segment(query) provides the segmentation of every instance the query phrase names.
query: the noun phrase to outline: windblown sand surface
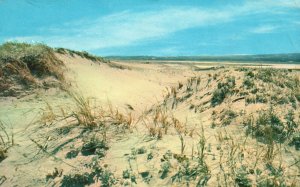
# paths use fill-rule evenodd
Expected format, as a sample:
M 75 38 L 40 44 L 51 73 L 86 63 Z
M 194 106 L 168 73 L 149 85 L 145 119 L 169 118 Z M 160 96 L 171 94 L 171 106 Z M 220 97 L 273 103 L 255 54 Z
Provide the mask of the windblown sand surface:
M 159 101 L 162 99 L 164 89 L 186 79 L 186 77 L 190 76 L 192 72 L 188 67 L 174 67 L 167 65 L 137 64 L 128 64 L 129 69 L 124 70 L 120 69 L 112 68 L 104 64 L 100 64 L 100 65 L 79 57 L 74 59 L 74 58 L 66 56 L 59 56 L 67 65 L 70 70 L 68 73 L 69 78 L 72 80 L 71 84 L 86 96 L 89 97 L 94 97 L 103 102 L 109 102 L 120 107 L 124 107 L 125 104 L 129 104 L 135 107 L 144 107 Z
M 109 142 L 109 147 L 104 158 L 101 159 L 102 165 L 106 165 L 118 180 L 117 186 L 129 185 L 138 186 L 182 186 L 186 183 L 172 183 L 170 176 L 175 176 L 177 168 L 182 167 L 178 160 L 195 157 L 199 152 L 197 148 L 202 127 L 206 138 L 206 162 L 210 171 L 207 186 L 218 186 L 217 176 L 224 180 L 220 174 L 219 163 L 221 157 L 217 151 L 223 148 L 220 142 L 224 142 L 232 137 L 232 142 L 223 143 L 227 145 L 237 144 L 238 150 L 244 150 L 243 157 L 251 163 L 256 152 L 251 149 L 264 150 L 264 146 L 259 144 L 252 138 L 247 139 L 247 143 L 241 144 L 246 141 L 241 118 L 235 118 L 230 126 L 216 128 L 211 128 L 212 121 L 212 113 L 216 113 L 218 120 L 224 110 L 231 109 L 241 117 L 243 112 L 250 113 L 266 108 L 266 104 L 245 105 L 245 99 L 223 103 L 216 107 L 210 107 L 211 95 L 219 80 L 224 80 L 221 69 L 209 70 L 209 68 L 219 66 L 210 62 L 203 64 L 175 64 L 168 62 L 163 64 L 138 62 L 114 62 L 125 67 L 124 69 L 115 68 L 103 63 L 95 63 L 90 60 L 75 55 L 74 57 L 64 54 L 57 54 L 58 58 L 62 60 L 66 66 L 66 78 L 71 90 L 78 92 L 87 98 L 92 98 L 93 104 L 105 107 L 110 105 L 124 114 L 130 114 L 134 117 L 133 128 L 120 133 L 108 132 Z M 7 126 L 8 132 L 13 132 L 15 145 L 9 149 L 8 157 L 0 163 L 0 186 L 61 186 L 62 175 L 46 181 L 46 176 L 56 168 L 66 175 L 70 173 L 88 171 L 83 164 L 93 161 L 93 155 L 85 156 L 80 154 L 75 158 L 67 159 L 65 155 L 71 150 L 81 147 L 83 140 L 75 138 L 80 134 L 80 129 L 74 128 L 65 133 L 57 130 L 58 128 L 63 129 L 63 123 L 41 125 L 42 121 L 37 121 L 43 113 L 48 111 L 49 106 L 54 113 L 60 113 L 62 109 L 66 111 L 74 107 L 74 103 L 67 93 L 56 88 L 46 89 L 19 99 L 12 97 L 8 97 L 0 99 L 0 118 Z M 185 132 L 181 132 L 184 139 L 184 154 L 182 154 L 182 146 L 179 133 L 170 127 L 169 132 L 162 135 L 162 138 L 150 137 L 147 125 L 151 126 L 149 118 L 140 118 L 146 111 L 152 114 L 163 102 L 166 109 L 167 120 L 172 121 L 172 116 L 174 116 L 185 125 Z M 181 89 L 177 89 L 174 98 L 179 98 L 174 107 L 172 101 L 173 88 L 177 88 L 179 83 L 183 84 L 183 89 L 189 89 L 185 87 L 192 77 L 201 77 L 201 83 L 192 82 L 191 86 L 193 91 L 191 96 Z M 170 172 L 166 177 L 162 177 L 162 166 L 168 159 L 164 158 L 169 149 L 174 155 L 182 155 L 180 159 L 170 159 Z M 284 158 L 284 167 L 295 163 L 300 154 L 292 148 L 283 154 Z M 285 172 L 289 175 L 294 175 L 286 183 L 300 185 L 298 164 L 296 164 Z M 229 67 L 223 76 L 236 76 L 236 85 L 241 85 L 243 74 L 234 71 Z M 137 184 L 124 177 L 124 170 L 129 170 L 136 175 Z M 299 65 L 269 65 L 275 68 L 300 69 Z M 292 108 L 289 104 L 275 108 L 280 112 Z M 210 79 L 216 71 L 217 76 L 216 80 Z M 98 181 L 90 186 L 98 186 L 102 183 Z M 140 150 L 140 152 L 133 155 L 133 150 Z M 238 95 L 230 99 L 239 99 Z M 230 148 L 224 146 L 224 152 Z M 129 159 L 130 154 L 136 158 Z M 153 157 L 149 160 L 149 154 Z M 226 67 L 233 64 L 228 63 Z

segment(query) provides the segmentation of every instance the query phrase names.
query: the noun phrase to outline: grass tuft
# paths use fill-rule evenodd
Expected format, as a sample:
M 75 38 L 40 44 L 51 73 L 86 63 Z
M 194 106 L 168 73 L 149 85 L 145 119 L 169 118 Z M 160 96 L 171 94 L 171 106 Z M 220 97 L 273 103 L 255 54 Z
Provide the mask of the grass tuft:
M 12 42 L 8 42 L 0 45 L 0 94 L 4 96 L 14 96 L 22 94 L 21 90 L 31 88 L 41 87 L 48 88 L 52 86 L 61 86 L 64 82 L 64 77 L 63 70 L 64 64 L 56 57 L 53 49 L 43 44 L 32 44 Z
M 5 124 L 0 120 L 0 162 L 4 160 L 7 156 L 7 152 L 10 147 L 14 144 L 14 141 L 13 134 L 9 135 L 9 133 L 7 132 Z

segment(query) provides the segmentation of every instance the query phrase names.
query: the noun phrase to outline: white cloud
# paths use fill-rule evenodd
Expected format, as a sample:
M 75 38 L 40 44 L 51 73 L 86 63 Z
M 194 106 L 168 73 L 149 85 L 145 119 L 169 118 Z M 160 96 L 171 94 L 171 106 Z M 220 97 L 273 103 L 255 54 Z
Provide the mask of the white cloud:
M 260 26 L 255 28 L 250 32 L 254 33 L 259 34 L 271 33 L 275 31 L 278 27 L 273 25 L 262 25 L 264 26 Z
M 291 8 L 300 8 L 300 0 L 278 0 L 277 5 Z
M 247 3 L 249 5 L 256 6 L 257 8 L 262 7 L 268 8 L 273 7 L 279 7 L 296 8 L 300 8 L 300 0 L 262 0 L 258 1 L 248 0 Z
M 153 11 L 137 12 L 126 11 L 115 14 L 108 15 L 94 20 L 80 20 L 57 27 L 51 28 L 43 28 L 39 31 L 42 33 L 46 33 L 48 35 L 21 37 L 12 38 L 12 40 L 27 41 L 27 42 L 36 41 L 44 42 L 52 46 L 58 47 L 64 47 L 81 50 L 92 50 L 111 47 L 132 45 L 138 42 L 154 39 L 159 39 L 175 32 L 190 28 L 201 27 L 228 22 L 246 15 L 270 11 L 269 7 L 284 6 L 289 6 L 297 7 L 300 0 L 291 1 L 293 0 L 272 0 L 255 1 L 247 1 L 243 6 L 235 7 L 237 6 L 225 7 L 222 9 L 207 9 L 188 7 L 176 7 Z M 259 27 L 253 30 L 254 33 L 265 33 L 272 32 L 276 27 L 268 25 Z
M 62 46 L 77 49 L 81 49 L 83 48 L 89 50 L 132 44 L 138 41 L 163 37 L 171 33 L 189 28 L 211 25 L 221 22 L 229 21 L 232 17 L 232 13 L 226 11 L 206 10 L 196 8 L 186 7 L 184 8 L 180 7 L 178 8 L 171 8 L 158 11 L 152 11 L 135 13 L 127 11 L 116 14 L 109 15 L 92 21 L 88 20 L 83 20 L 73 23 L 68 23 L 60 28 L 53 28 L 43 29 L 41 30 L 50 32 L 50 36 L 44 36 L 16 37 L 12 40 L 27 41 L 42 41 L 53 46 Z M 65 35 L 71 33 L 69 36 Z

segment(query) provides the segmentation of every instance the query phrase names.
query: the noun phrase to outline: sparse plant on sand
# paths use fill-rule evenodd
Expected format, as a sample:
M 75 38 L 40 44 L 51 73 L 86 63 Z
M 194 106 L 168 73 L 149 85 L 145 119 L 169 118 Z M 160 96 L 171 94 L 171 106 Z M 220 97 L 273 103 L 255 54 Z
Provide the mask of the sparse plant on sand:
M 167 160 L 165 161 L 161 164 L 161 168 L 160 172 L 161 174 L 160 178 L 162 179 L 166 178 L 170 170 L 171 166 L 170 162 Z
M 239 168 L 238 169 L 236 174 L 235 183 L 240 187 L 250 187 L 252 186 L 251 181 L 248 177 L 249 172 L 247 170 L 246 166 L 243 165 Z
M 61 186 L 65 187 L 74 186 L 83 186 L 90 185 L 96 182 L 100 181 L 100 185 L 101 187 L 105 187 L 114 185 L 118 182 L 117 181 L 112 172 L 105 166 L 100 165 L 98 161 L 94 159 L 91 163 L 85 165 L 86 168 L 90 170 L 90 172 L 77 173 L 79 172 L 77 171 L 70 174 L 64 175 L 61 181 Z
M 184 85 L 180 82 L 178 82 L 178 90 L 180 90 L 183 86 Z
M 134 184 L 138 183 L 136 181 L 136 176 L 131 169 L 129 169 L 131 170 L 127 169 L 125 170 L 124 170 L 122 175 L 123 179 L 128 180 L 130 180 L 130 183 L 136 183 Z
M 105 153 L 109 148 L 106 142 L 105 141 L 98 138 L 94 136 L 91 137 L 86 140 L 85 139 L 82 147 L 81 150 L 82 155 L 86 156 L 89 155 L 93 155 L 95 154 L 99 156 L 100 158 L 105 156 Z
M 199 137 L 198 146 L 197 145 L 198 153 L 198 163 L 199 161 L 201 165 L 203 165 L 205 161 L 204 159 L 205 157 L 204 150 L 205 152 L 206 142 L 207 144 L 206 138 L 204 134 L 204 129 L 202 125 L 201 130 Z
M 108 186 L 142 186 L 141 181 L 151 186 L 162 184 L 178 186 L 237 186 L 241 187 L 260 186 L 291 186 L 299 180 L 300 162 L 299 158 L 300 143 L 299 124 L 300 80 L 281 70 L 248 68 L 244 67 L 237 70 L 229 69 L 214 71 L 214 67 L 201 73 L 195 72 L 184 82 L 171 81 L 160 85 L 171 85 L 167 90 L 167 94 L 162 102 L 153 105 L 135 121 L 135 117 L 139 114 L 139 106 L 126 104 L 127 108 L 116 108 L 111 104 L 105 105 L 96 100 L 68 90 L 68 106 L 53 107 L 47 102 L 36 125 L 42 136 L 30 136 L 35 138 L 32 142 L 44 153 L 74 168 L 66 168 L 63 174 L 58 169 L 46 176 L 47 185 L 76 186 L 89 186 L 93 185 Z M 7 132 L 4 124 L 0 121 L 0 161 L 5 158 L 9 147 L 13 144 L 13 139 Z M 95 61 L 102 60 L 83 52 L 75 52 L 63 49 L 57 49 L 57 56 L 67 54 L 69 58 L 80 56 Z M 21 58 L 30 64 L 31 57 Z M 128 161 L 129 167 L 124 166 L 123 159 Z M 37 72 L 33 72 L 33 76 L 40 76 Z M 244 128 L 247 136 L 241 132 Z M 136 103 L 129 101 L 124 101 L 124 103 Z M 46 141 L 43 136 L 47 134 Z
M 246 88 L 246 89 L 250 89 L 254 87 L 252 86 L 256 85 L 254 84 L 254 80 L 250 78 L 246 77 L 243 82 L 243 83 Z
M 262 81 L 268 83 L 269 81 L 269 83 L 274 81 L 274 77 L 276 73 L 278 73 L 279 70 L 277 70 L 270 68 L 261 68 L 259 69 L 258 70 L 258 71 L 256 75 L 256 78 L 262 80 Z
M 69 132 L 71 127 L 77 126 L 81 127 L 84 131 L 89 130 L 94 130 L 99 131 L 102 135 L 103 141 L 107 141 L 107 134 L 110 129 L 116 132 L 116 133 L 123 132 L 128 129 L 130 129 L 133 122 L 133 118 L 131 112 L 127 115 L 122 114 L 118 109 L 114 109 L 110 104 L 107 110 L 98 105 L 94 99 L 87 98 L 80 94 L 69 91 L 68 93 L 73 101 L 73 107 L 68 109 L 60 108 L 60 111 L 54 111 L 51 106 L 47 103 L 46 107 L 43 111 L 37 123 L 40 123 L 49 125 L 54 124 L 65 123 L 65 126 L 60 127 L 64 129 L 64 134 Z
M 174 117 L 172 117 L 172 120 L 174 128 L 177 133 L 178 136 L 180 140 L 181 148 L 181 155 L 185 154 L 184 153 L 185 147 L 186 147 L 184 137 L 184 129 L 185 131 L 184 126 L 186 126 L 182 124 L 179 120 Z
M 189 158 L 184 155 L 180 154 L 182 155 L 173 154 L 174 159 L 176 159 L 179 165 L 176 169 L 175 172 L 171 178 L 171 179 L 173 183 L 184 184 L 188 186 L 192 184 L 196 186 L 206 186 L 206 185 L 208 181 L 211 177 L 210 171 L 205 161 L 205 155 L 204 151 L 206 146 L 206 139 L 204 135 L 204 131 L 202 127 L 202 130 L 199 136 L 201 136 L 200 137 L 197 148 L 198 150 L 198 155 L 197 155 L 194 160 L 192 155 L 192 159 Z M 168 165 L 168 170 L 171 166 L 170 163 L 166 162 Z M 172 157 L 168 157 L 168 158 L 172 158 Z
M 189 184 L 193 184 L 196 186 L 205 186 L 208 184 L 207 183 L 211 177 L 211 175 L 207 165 L 204 163 L 201 164 L 201 162 L 195 163 L 191 163 L 189 159 L 185 160 L 180 164 L 179 168 L 176 172 L 171 178 L 172 182 L 175 183 L 184 184 L 187 186 L 191 185 Z
M 51 179 L 55 179 L 57 177 L 61 177 L 63 173 L 63 169 L 58 169 L 55 167 L 53 172 L 47 174 L 46 177 L 46 181 L 50 180 Z
M 234 111 L 229 109 L 225 109 L 220 117 L 221 122 L 223 126 L 226 126 L 231 124 L 234 119 L 238 116 Z
M 83 186 L 92 184 L 94 181 L 92 177 L 89 173 L 86 172 L 81 174 L 78 173 L 66 175 L 64 175 L 62 181 L 61 180 L 61 185 L 62 187 L 77 186 Z
M 88 128 L 96 127 L 100 125 L 97 120 L 97 116 L 98 117 L 95 110 L 95 106 L 92 106 L 91 101 L 91 99 L 83 97 L 81 94 L 78 94 L 73 92 L 69 92 L 69 94 L 74 101 L 76 106 L 76 109 L 72 112 L 72 116 L 77 119 L 78 124 L 82 125 Z M 101 115 L 101 113 L 99 117 L 103 117 Z
M 255 121 L 250 122 L 248 118 L 248 122 L 244 124 L 247 125 L 247 131 L 248 135 L 250 133 L 259 140 L 265 143 L 269 144 L 273 142 L 273 141 L 278 142 L 284 142 L 287 138 L 288 133 L 290 135 L 294 132 L 298 125 L 293 121 L 292 114 L 291 114 L 286 117 L 287 121 L 285 124 L 278 116 L 277 116 L 272 108 L 271 108 L 267 111 L 261 111 L 256 121 L 254 122 Z
M 224 100 L 226 96 L 231 94 L 233 93 L 233 89 L 235 86 L 235 77 L 233 76 L 229 77 L 227 77 L 225 82 L 219 82 L 217 86 L 217 89 L 214 90 L 211 101 L 211 105 L 214 106 L 221 104 Z
M 18 96 L 23 94 L 22 90 L 33 90 L 36 88 L 47 88 L 55 86 L 59 87 L 63 87 L 65 80 L 63 72 L 64 66 L 63 62 L 56 57 L 53 49 L 43 44 L 32 44 L 13 42 L 6 42 L 0 46 L 0 76 L 1 74 L 0 87 L 0 95 L 5 96 Z M 2 88 L 6 88 L 3 91 Z
M 6 158 L 7 156 L 7 151 L 14 143 L 14 141 L 13 132 L 10 136 L 9 133 L 7 131 L 5 124 L 0 120 L 0 162 Z
M 141 117 L 142 121 L 147 128 L 150 136 L 152 137 L 156 137 L 159 139 L 161 139 L 163 135 L 168 133 L 168 131 L 172 125 L 171 117 L 169 113 L 167 112 L 166 108 L 163 108 L 159 106 L 155 108 L 152 113 L 145 115 L 144 115 Z

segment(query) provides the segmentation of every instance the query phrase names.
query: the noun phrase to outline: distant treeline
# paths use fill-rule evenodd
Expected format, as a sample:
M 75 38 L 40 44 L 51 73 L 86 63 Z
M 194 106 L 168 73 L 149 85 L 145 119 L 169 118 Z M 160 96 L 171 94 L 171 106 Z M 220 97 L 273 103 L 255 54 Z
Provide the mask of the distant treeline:
M 262 62 L 269 63 L 267 62 L 278 63 L 285 63 L 296 64 L 300 63 L 300 53 L 291 53 L 287 54 L 275 54 L 253 55 L 239 55 L 217 56 L 167 56 L 163 57 L 153 56 L 111 56 L 105 57 L 112 60 L 140 60 L 147 61 L 158 60 L 165 61 L 163 60 L 174 61 L 215 61 L 220 62 L 224 61 L 245 62 Z

